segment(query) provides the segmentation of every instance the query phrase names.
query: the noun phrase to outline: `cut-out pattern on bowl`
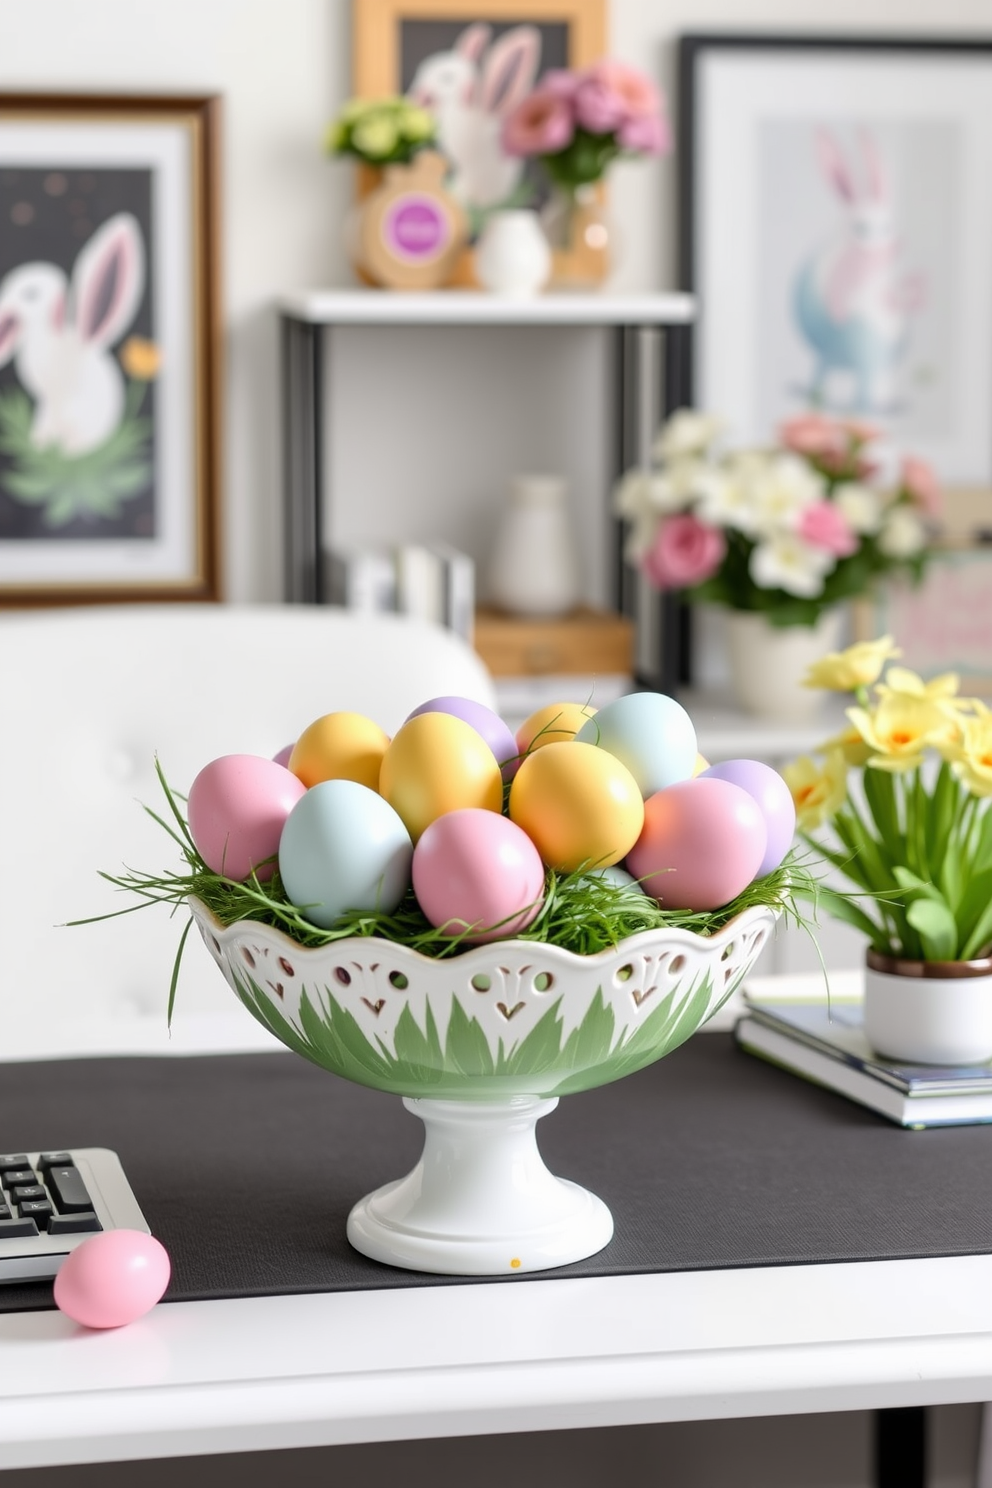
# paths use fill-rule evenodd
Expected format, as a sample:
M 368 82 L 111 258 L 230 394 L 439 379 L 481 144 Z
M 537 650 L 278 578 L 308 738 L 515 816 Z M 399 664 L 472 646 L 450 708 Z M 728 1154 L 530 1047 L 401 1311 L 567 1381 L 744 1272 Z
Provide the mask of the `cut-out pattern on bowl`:
M 538 942 L 506 941 L 479 946 L 451 959 L 438 960 L 377 938 L 352 938 L 318 948 L 304 948 L 277 929 L 248 921 L 224 928 L 198 900 L 189 901 L 207 949 L 244 1005 L 290 1049 L 347 1079 L 405 1096 L 491 1101 L 516 1096 L 558 1096 L 608 1083 L 655 1061 L 682 1043 L 721 1007 L 753 965 L 772 932 L 776 916 L 771 908 L 750 908 L 710 938 L 671 928 L 644 932 L 611 949 L 587 958 Z

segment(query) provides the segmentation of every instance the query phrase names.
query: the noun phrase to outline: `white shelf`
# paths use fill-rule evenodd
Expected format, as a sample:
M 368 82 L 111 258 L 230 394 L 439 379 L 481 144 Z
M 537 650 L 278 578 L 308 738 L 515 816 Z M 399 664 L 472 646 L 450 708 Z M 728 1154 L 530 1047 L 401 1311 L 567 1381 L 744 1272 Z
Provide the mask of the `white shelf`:
M 311 325 L 454 325 L 577 326 L 655 326 L 692 324 L 697 305 L 693 296 L 678 292 L 627 296 L 594 293 L 552 293 L 528 299 L 514 299 L 481 292 L 454 290 L 413 293 L 366 289 L 306 290 L 284 295 L 277 301 L 280 313 Z

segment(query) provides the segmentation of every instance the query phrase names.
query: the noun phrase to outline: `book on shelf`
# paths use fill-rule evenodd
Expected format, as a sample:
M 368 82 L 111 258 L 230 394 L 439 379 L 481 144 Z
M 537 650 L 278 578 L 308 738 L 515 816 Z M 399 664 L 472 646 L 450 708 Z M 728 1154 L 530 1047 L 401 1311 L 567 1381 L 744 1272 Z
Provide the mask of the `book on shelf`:
M 325 556 L 325 586 L 329 603 L 365 612 L 389 611 L 396 609 L 396 570 L 392 553 L 386 550 L 374 549 L 331 550 Z
M 887 1059 L 873 1052 L 864 1033 L 861 1002 L 761 1000 L 745 995 L 746 1012 L 736 1025 L 736 1040 L 742 1048 L 811 1081 L 843 1095 L 905 1127 L 916 1128 L 992 1122 L 992 1066 L 926 1066 Z
M 447 543 L 439 542 L 403 544 L 391 549 L 359 548 L 330 550 L 325 557 L 325 581 L 328 603 L 365 611 L 397 611 L 446 626 L 471 643 L 475 605 L 475 567 L 472 558 Z

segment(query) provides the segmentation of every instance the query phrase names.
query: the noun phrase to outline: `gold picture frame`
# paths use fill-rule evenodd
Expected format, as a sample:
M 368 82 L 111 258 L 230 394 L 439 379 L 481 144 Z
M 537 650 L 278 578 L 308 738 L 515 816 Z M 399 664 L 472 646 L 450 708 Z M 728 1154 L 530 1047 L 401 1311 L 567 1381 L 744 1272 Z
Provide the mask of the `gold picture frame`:
M 431 51 L 451 47 L 459 33 L 477 22 L 490 25 L 494 39 L 509 28 L 529 23 L 541 32 L 542 52 L 539 73 L 549 67 L 586 68 L 607 54 L 608 36 L 606 0 L 352 0 L 353 73 L 352 92 L 358 97 L 380 97 L 403 93 L 409 85 L 419 58 Z M 559 267 L 569 278 L 577 270 L 588 280 L 606 272 L 599 256 L 580 247 L 559 253 Z M 476 285 L 470 248 L 462 256 L 452 283 L 463 287 Z M 366 167 L 358 171 L 358 197 L 368 195 L 377 176 Z
M 219 98 L 212 96 L 17 94 L 0 94 L 0 499 L 0 607 L 110 602 L 219 600 L 220 448 Z M 37 373 L 42 337 L 49 355 L 43 376 Z

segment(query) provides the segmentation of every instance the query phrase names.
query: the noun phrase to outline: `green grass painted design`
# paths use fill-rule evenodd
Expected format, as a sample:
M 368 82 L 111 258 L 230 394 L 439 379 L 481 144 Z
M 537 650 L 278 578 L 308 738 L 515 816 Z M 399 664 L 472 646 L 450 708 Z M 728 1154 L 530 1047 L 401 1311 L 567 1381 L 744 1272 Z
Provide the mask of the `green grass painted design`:
M 712 997 L 712 982 L 708 972 L 686 992 L 676 986 L 617 1047 L 615 1014 L 598 989 L 580 1024 L 564 1040 L 560 998 L 550 1005 L 524 1039 L 507 1045 L 500 1039 L 495 1060 L 480 1023 L 454 997 L 444 1044 L 428 1001 L 422 1030 L 407 1004 L 396 1023 L 393 1050 L 380 1038 L 370 1041 L 353 1015 L 326 991 L 326 1013 L 304 988 L 300 1003 L 299 1028 L 284 1016 L 251 977 L 236 977 L 239 996 L 250 1012 L 291 1050 L 314 1063 L 356 1083 L 400 1095 L 492 1100 L 511 1094 L 563 1095 L 598 1086 L 639 1070 L 676 1048 L 699 1027 Z M 741 977 L 731 981 L 719 1003 L 726 1001 Z

